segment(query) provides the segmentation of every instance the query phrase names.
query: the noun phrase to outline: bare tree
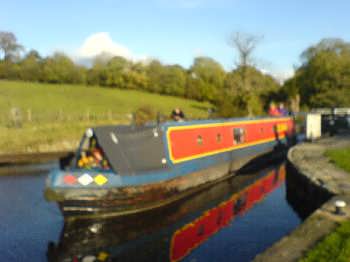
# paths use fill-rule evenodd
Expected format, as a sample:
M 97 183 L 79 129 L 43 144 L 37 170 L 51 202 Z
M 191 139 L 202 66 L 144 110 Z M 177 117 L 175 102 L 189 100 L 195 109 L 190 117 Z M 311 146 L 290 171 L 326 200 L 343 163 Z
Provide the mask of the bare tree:
M 252 55 L 256 47 L 260 41 L 262 37 L 245 33 L 237 32 L 233 32 L 235 33 L 232 33 L 229 39 L 228 44 L 232 47 L 237 50 L 239 56 L 239 60 L 237 64 L 239 66 L 247 66 L 252 63 Z
M 3 52 L 5 61 L 6 60 L 10 60 L 17 56 L 19 54 L 17 53 L 23 49 L 23 46 L 17 43 L 17 39 L 15 35 L 11 32 L 4 31 L 0 31 L 0 50 Z
M 252 54 L 261 38 L 257 36 L 245 33 L 237 32 L 232 33 L 229 39 L 228 44 L 238 52 L 239 60 L 235 63 L 238 67 L 238 71 L 240 75 L 246 103 L 247 105 L 248 116 L 253 116 L 253 109 L 252 105 L 253 97 L 252 88 L 249 79 L 248 71 L 251 64 L 252 66 Z
M 229 45 L 234 48 L 238 52 L 239 58 L 239 60 L 237 64 L 239 66 L 247 66 L 252 63 L 252 54 L 254 50 L 255 50 L 257 45 L 260 41 L 262 37 L 245 33 L 237 32 L 233 33 L 232 33 L 229 39 Z

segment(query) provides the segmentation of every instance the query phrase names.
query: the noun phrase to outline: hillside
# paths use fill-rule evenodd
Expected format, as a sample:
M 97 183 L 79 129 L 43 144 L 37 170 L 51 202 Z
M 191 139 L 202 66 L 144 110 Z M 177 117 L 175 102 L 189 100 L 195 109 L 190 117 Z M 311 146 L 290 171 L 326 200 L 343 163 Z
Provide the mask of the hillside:
M 39 151 L 51 151 L 69 149 L 76 146 L 78 140 L 86 127 L 103 124 L 131 123 L 131 113 L 141 106 L 147 105 L 163 115 L 168 116 L 174 107 L 181 107 L 188 118 L 206 118 L 210 104 L 174 97 L 148 93 L 138 91 L 74 85 L 57 85 L 10 81 L 0 81 L 0 153 Z

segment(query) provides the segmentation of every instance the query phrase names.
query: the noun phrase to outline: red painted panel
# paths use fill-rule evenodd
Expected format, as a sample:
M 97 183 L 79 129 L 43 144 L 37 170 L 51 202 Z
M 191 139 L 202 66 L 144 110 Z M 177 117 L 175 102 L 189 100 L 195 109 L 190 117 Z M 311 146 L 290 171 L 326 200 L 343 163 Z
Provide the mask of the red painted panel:
M 287 130 L 279 130 L 278 136 L 283 138 L 286 133 L 291 133 L 293 129 L 293 121 L 290 119 L 283 119 L 281 120 L 277 119 L 275 120 L 271 120 L 271 122 L 257 121 L 237 123 L 232 123 L 232 125 L 225 125 L 225 123 L 214 125 L 198 125 L 198 128 L 189 128 L 185 126 L 181 128 L 170 129 L 168 134 L 169 138 L 169 148 L 171 155 L 172 161 L 180 161 L 183 159 L 190 159 L 217 152 L 233 149 L 238 146 L 234 144 L 233 133 L 233 128 L 245 128 L 245 142 L 239 145 L 239 146 L 251 144 L 257 144 L 267 139 L 272 139 L 276 138 L 276 125 L 285 124 Z M 202 140 L 202 144 L 198 144 L 198 137 L 200 136 Z M 217 141 L 217 136 L 219 133 L 221 137 L 221 141 Z

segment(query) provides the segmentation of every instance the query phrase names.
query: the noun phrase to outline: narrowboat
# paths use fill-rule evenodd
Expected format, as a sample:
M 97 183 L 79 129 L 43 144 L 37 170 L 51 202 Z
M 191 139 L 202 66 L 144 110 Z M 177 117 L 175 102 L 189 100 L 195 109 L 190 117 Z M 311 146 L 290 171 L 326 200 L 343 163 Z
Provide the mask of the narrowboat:
M 288 147 L 293 139 L 295 131 L 293 118 L 289 117 L 268 117 L 264 118 L 250 118 L 215 120 L 200 120 L 181 122 L 166 122 L 158 124 L 141 126 L 100 126 L 86 130 L 76 154 L 60 168 L 51 171 L 47 180 L 45 194 L 47 199 L 58 203 L 63 215 L 68 218 L 102 216 L 114 216 L 125 215 L 157 208 L 171 203 L 233 175 L 238 170 L 256 158 Z
M 138 214 L 113 218 L 65 221 L 58 243 L 50 243 L 48 252 L 50 262 L 61 261 L 85 261 L 84 258 L 96 258 L 96 261 L 180 261 L 202 245 L 207 242 L 219 232 L 233 223 L 235 219 L 247 213 L 258 203 L 262 201 L 285 182 L 286 173 L 285 164 L 281 163 L 258 172 L 240 174 L 217 184 L 199 193 L 156 210 L 142 213 L 142 220 Z

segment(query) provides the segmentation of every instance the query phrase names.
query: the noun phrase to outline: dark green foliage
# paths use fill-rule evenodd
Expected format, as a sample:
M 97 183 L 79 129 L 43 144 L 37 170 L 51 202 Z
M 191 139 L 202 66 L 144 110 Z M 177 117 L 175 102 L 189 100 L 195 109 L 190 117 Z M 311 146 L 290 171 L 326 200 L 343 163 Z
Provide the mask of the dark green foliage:
M 55 83 L 85 83 L 85 75 L 84 68 L 75 65 L 70 58 L 65 55 L 61 53 L 55 53 L 52 57 L 46 58 L 43 62 L 42 67 L 42 71 L 40 79 L 42 82 Z
M 221 90 L 222 90 L 226 73 L 225 72 L 220 64 L 211 58 L 207 57 L 196 57 L 194 62 L 190 69 L 190 74 L 188 83 L 187 87 L 188 97 L 200 100 L 202 100 L 214 102 Z
M 310 107 L 344 107 L 350 105 L 350 44 L 340 39 L 324 39 L 314 46 L 309 47 L 301 56 L 303 63 L 301 67 L 297 69 L 295 76 L 290 80 L 286 82 L 284 89 L 291 97 L 297 93 L 301 94 L 301 101 L 302 105 Z
M 105 70 L 106 62 L 103 60 L 101 60 L 97 57 L 94 61 L 92 66 L 93 67 L 88 70 L 86 80 L 88 85 L 101 85 L 104 83 L 106 83 L 106 75 Z
M 101 78 L 105 81 L 99 84 L 103 85 L 125 89 L 125 76 L 130 69 L 130 63 L 125 58 L 121 57 L 114 57 L 110 60 L 109 60 L 106 66 L 102 72 L 103 77 Z
M 32 50 L 20 61 L 19 66 L 20 68 L 19 77 L 21 80 L 30 81 L 39 81 L 39 78 L 42 73 L 42 59 L 37 51 L 33 50 Z
M 20 67 L 18 64 L 13 62 L 9 60 L 2 60 L 4 61 L 0 61 L 0 78 L 4 79 L 8 79 L 12 80 L 19 79 L 20 75 L 21 68 Z
M 186 71 L 180 66 L 176 65 L 174 66 L 168 66 L 164 67 L 162 76 L 162 80 L 161 84 L 162 88 L 161 93 L 169 95 L 182 96 L 186 95 L 185 94 L 186 76 Z
M 227 74 L 224 83 L 224 90 L 215 102 L 217 106 L 217 115 L 222 117 L 245 116 L 249 114 L 254 115 L 263 115 L 271 99 L 283 100 L 278 97 L 280 90 L 279 84 L 269 75 L 264 74 L 255 68 L 253 67 L 247 66 L 244 68 L 241 67 Z
M 237 116 L 247 116 L 246 103 L 244 99 L 244 96 L 240 95 L 234 95 L 227 93 L 229 92 L 224 92 L 221 97 L 218 98 L 216 106 L 217 109 L 214 115 L 214 116 L 219 117 L 227 118 Z
M 149 83 L 147 86 L 147 91 L 153 92 L 156 93 L 161 93 L 162 89 L 161 83 L 162 81 L 163 68 L 162 64 L 158 61 L 156 60 L 152 60 L 146 68 L 146 73 L 148 77 L 149 81 Z

